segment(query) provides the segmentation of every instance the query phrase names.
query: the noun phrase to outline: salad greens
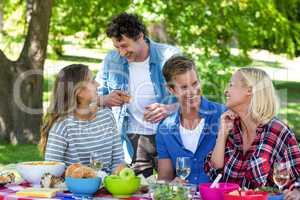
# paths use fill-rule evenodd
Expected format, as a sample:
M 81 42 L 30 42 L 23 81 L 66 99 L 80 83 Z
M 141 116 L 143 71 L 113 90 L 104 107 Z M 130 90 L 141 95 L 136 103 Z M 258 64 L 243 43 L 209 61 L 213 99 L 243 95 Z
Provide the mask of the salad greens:
M 266 192 L 269 192 L 267 193 L 271 195 L 278 194 L 279 193 L 279 189 L 274 187 L 262 186 L 264 187 L 261 187 L 255 190 Z
M 178 185 L 162 184 L 155 184 L 152 188 L 152 194 L 154 199 L 157 200 L 188 200 L 189 198 L 189 189 L 186 187 Z

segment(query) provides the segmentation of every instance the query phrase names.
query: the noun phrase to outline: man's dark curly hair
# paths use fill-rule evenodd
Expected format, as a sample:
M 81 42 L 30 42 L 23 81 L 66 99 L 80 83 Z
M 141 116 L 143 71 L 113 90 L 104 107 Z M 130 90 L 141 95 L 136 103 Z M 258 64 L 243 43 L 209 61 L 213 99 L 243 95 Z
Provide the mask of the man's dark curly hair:
M 129 14 L 124 12 L 113 18 L 111 22 L 108 25 L 107 30 L 106 28 L 106 33 L 109 38 L 113 37 L 119 40 L 121 40 L 123 35 L 134 40 L 138 39 L 139 33 L 143 33 L 145 37 L 146 33 L 146 29 L 143 23 L 140 21 L 138 16 L 134 14 Z

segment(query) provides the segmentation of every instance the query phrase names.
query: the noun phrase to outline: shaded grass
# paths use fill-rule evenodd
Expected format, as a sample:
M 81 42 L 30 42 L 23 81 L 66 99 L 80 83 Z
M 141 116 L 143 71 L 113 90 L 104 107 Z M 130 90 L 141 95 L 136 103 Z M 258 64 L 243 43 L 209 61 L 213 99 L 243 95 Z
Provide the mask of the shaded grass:
M 26 161 L 31 161 L 42 160 L 41 155 L 40 157 L 39 152 L 36 144 L 19 144 L 15 146 L 10 144 L 0 143 L 0 164 L 7 165 L 5 164 L 16 163 Z
M 278 93 L 280 97 L 281 102 L 280 107 L 280 112 L 279 117 L 285 121 L 296 135 L 298 142 L 300 142 L 300 82 L 294 82 L 278 81 L 274 81 L 274 84 Z
M 80 62 L 84 62 L 97 63 L 101 63 L 102 61 L 102 59 L 94 58 L 87 57 L 81 56 L 65 55 L 61 55 L 63 56 L 59 56 L 58 59 L 58 60 L 65 61 Z

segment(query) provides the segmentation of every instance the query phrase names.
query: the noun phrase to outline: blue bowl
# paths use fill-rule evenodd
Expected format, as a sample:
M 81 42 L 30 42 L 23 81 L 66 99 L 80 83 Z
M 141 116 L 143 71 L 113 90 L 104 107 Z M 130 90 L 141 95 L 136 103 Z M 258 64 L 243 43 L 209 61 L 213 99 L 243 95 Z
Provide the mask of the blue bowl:
M 275 195 L 268 195 L 268 200 L 283 200 L 284 196 L 284 194 L 279 194 Z
M 97 177 L 98 178 L 76 178 L 66 177 L 65 181 L 68 188 L 68 190 L 74 194 L 74 196 L 81 197 L 91 197 L 96 193 L 99 188 L 101 184 L 101 178 Z

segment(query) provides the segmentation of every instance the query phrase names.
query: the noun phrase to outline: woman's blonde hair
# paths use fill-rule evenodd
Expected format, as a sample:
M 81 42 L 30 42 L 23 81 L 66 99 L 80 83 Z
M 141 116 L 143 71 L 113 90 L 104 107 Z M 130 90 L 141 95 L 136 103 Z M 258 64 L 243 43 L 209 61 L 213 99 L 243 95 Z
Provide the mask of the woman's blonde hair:
M 80 89 L 83 85 L 82 83 L 90 78 L 91 74 L 90 70 L 89 70 L 88 66 L 80 64 L 74 64 L 65 67 L 59 72 L 57 76 L 55 81 L 51 99 L 50 101 L 50 105 L 45 115 L 43 120 L 43 124 L 41 128 L 41 136 L 40 140 L 39 145 L 40 152 L 44 155 L 48 139 L 49 131 L 52 126 L 55 122 L 64 118 L 69 114 L 74 112 L 77 107 L 78 101 L 78 94 Z
M 249 108 L 249 112 L 253 120 L 261 124 L 264 124 L 268 122 L 276 115 L 278 107 L 278 101 L 274 87 L 271 79 L 266 72 L 260 69 L 256 68 L 250 68 L 241 68 L 236 72 L 241 74 L 241 80 L 244 85 L 252 89 L 252 97 Z

